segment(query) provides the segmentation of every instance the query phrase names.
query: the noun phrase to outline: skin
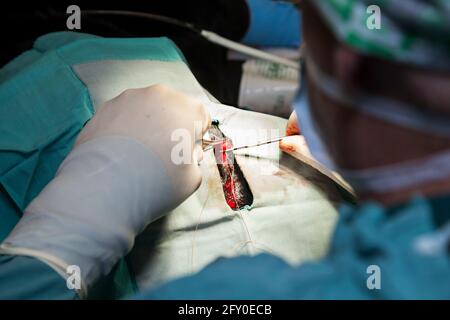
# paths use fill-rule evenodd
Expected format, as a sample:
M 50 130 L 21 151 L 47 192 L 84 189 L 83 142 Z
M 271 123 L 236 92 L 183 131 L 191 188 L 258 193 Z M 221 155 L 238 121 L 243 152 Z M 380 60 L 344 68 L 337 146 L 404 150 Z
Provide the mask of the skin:
M 303 38 L 311 57 L 322 71 L 338 80 L 345 90 L 361 89 L 373 94 L 396 99 L 438 113 L 443 117 L 450 117 L 450 72 L 422 69 L 417 67 L 366 56 L 360 54 L 336 40 L 332 32 L 316 10 L 309 1 L 302 1 L 303 21 Z M 434 153 L 450 149 L 450 139 L 394 125 L 360 113 L 337 102 L 322 93 L 310 80 L 309 85 L 309 93 L 313 115 L 331 154 L 340 167 L 350 169 L 363 169 L 403 162 L 414 159 L 421 159 Z M 358 194 L 362 200 L 374 200 L 389 205 L 406 201 L 413 195 L 419 193 L 428 196 L 432 196 L 450 192 L 450 178 L 390 193 L 378 194 Z M 299 134 L 300 130 L 294 125 L 295 115 L 288 122 L 287 135 Z M 290 146 L 286 143 L 279 145 L 284 151 Z

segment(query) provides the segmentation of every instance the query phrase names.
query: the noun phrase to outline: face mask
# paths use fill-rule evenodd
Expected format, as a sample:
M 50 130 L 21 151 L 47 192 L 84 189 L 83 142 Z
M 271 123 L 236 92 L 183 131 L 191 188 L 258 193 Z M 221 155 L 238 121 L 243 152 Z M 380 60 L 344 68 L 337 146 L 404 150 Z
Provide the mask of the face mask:
M 307 70 L 308 74 L 318 88 L 326 95 L 334 100 L 344 104 L 349 107 L 356 109 L 360 112 L 379 119 L 399 126 L 413 129 L 427 133 L 431 133 L 450 138 L 450 119 L 439 114 L 420 108 L 392 99 L 373 95 L 360 90 L 352 92 L 351 96 L 343 91 L 336 80 L 321 71 L 311 58 L 307 58 Z
M 313 157 L 329 169 L 340 173 L 345 180 L 356 190 L 360 193 L 372 192 L 377 193 L 385 193 L 443 179 L 450 178 L 450 150 L 445 152 L 432 155 L 426 158 L 385 166 L 361 170 L 348 170 L 337 166 L 333 160 L 321 138 L 310 110 L 306 82 L 304 81 L 295 101 L 294 105 L 299 121 L 300 127 Z M 396 102 L 389 101 L 385 98 L 371 97 L 360 93 L 355 96 L 360 98 L 352 100 L 339 90 L 337 83 L 332 79 L 320 73 L 314 63 L 308 63 L 308 71 L 310 76 L 323 93 L 338 101 L 345 102 L 365 113 L 402 126 L 450 136 L 450 122 L 446 119 L 436 119 L 434 115 L 423 114 L 418 110 Z
M 337 167 L 329 153 L 324 143 L 320 137 L 320 134 L 312 117 L 309 101 L 308 92 L 306 81 L 301 84 L 301 88 L 294 102 L 294 106 L 302 133 L 308 146 L 311 155 L 319 162 L 330 170 L 337 171 Z

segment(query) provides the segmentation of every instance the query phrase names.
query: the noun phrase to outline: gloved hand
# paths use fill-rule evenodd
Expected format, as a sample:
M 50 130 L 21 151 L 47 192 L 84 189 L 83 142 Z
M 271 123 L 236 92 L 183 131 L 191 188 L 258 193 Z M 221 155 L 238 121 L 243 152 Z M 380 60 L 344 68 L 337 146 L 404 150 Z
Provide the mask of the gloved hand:
M 290 115 L 286 128 L 286 135 L 287 137 L 282 140 L 279 145 L 281 150 L 288 153 L 293 152 L 305 153 L 309 156 L 309 151 L 307 151 L 303 137 L 300 136 L 301 132 L 299 127 L 297 115 L 295 111 Z
M 103 105 L 80 133 L 73 149 L 60 166 L 55 177 L 27 207 L 22 218 L 0 248 L 0 253 L 31 256 L 46 262 L 66 279 L 68 265 L 77 265 L 81 272 L 82 286 L 79 292 L 82 296 L 87 295 L 87 289 L 102 275 L 108 274 L 119 258 L 128 253 L 132 248 L 135 236 L 143 230 L 148 224 L 173 208 L 195 191 L 202 179 L 198 163 L 202 156 L 201 139 L 210 124 L 209 115 L 200 102 L 166 87 L 158 85 L 146 88 L 128 90 Z M 180 163 L 180 154 L 185 156 L 184 163 Z
M 169 177 L 174 190 L 170 197 L 174 203 L 179 204 L 197 189 L 201 181 L 201 174 L 197 163 L 203 159 L 202 137 L 209 127 L 211 122 L 210 116 L 205 107 L 198 101 L 163 85 L 156 85 L 142 89 L 131 89 L 127 90 L 115 98 L 105 103 L 78 136 L 75 147 L 83 143 L 100 137 L 111 136 L 121 136 L 130 138 L 141 143 L 161 160 Z M 180 163 L 180 147 L 184 147 L 185 163 Z M 181 136 L 186 139 L 180 145 L 178 140 Z

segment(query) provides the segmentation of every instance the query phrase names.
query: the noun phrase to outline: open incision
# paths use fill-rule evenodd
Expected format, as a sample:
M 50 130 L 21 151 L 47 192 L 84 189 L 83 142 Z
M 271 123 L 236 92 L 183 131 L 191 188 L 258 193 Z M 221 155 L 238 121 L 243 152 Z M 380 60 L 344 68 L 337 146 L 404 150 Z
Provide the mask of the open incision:
M 231 139 L 226 137 L 219 128 L 217 124 L 213 124 L 209 131 L 209 133 L 211 140 L 223 140 L 223 142 L 214 146 L 214 153 L 220 176 L 226 201 L 230 208 L 234 210 L 239 210 L 247 207 L 248 208 L 253 204 L 253 196 L 248 184 L 240 168 L 235 159 L 233 151 L 225 151 L 231 149 L 233 146 Z

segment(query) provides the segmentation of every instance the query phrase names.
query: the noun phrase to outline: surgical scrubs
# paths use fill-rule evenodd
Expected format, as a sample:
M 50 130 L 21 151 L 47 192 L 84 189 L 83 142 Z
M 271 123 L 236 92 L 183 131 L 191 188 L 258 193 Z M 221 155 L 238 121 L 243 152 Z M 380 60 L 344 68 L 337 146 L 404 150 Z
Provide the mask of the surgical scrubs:
M 405 204 L 388 210 L 372 202 L 357 207 L 345 205 L 340 209 L 340 217 L 328 255 L 322 261 L 303 264 L 299 267 L 292 267 L 278 258 L 266 254 L 253 257 L 243 257 L 219 260 L 196 275 L 175 281 L 149 293 L 138 295 L 139 299 L 386 299 L 450 299 L 450 260 L 449 256 L 450 232 L 450 195 L 429 199 L 417 197 Z M 379 277 L 377 283 L 373 277 Z
M 418 197 L 403 205 L 388 209 L 373 203 L 357 206 L 343 205 L 340 212 L 340 217 L 329 252 L 326 258 L 318 262 L 305 263 L 299 267 L 292 267 L 279 258 L 265 254 L 254 257 L 240 257 L 232 259 L 221 259 L 212 264 L 196 275 L 174 281 L 150 292 L 145 292 L 130 298 L 147 299 L 450 299 L 450 261 L 449 257 L 450 221 L 450 195 L 429 199 Z M 0 256 L 0 298 L 56 298 L 61 299 L 74 297 L 58 274 L 44 264 L 29 258 Z M 370 286 L 372 275 L 379 276 L 379 286 L 374 287 Z M 27 282 L 27 275 L 39 273 L 40 277 Z M 373 273 L 373 266 L 379 267 L 378 275 Z
M 249 9 L 250 21 L 247 32 L 242 40 L 243 43 L 253 46 L 266 47 L 274 47 L 297 48 L 300 46 L 301 40 L 300 26 L 301 18 L 301 13 L 294 4 L 287 2 L 279 2 L 268 0 L 247 0 L 247 4 Z

